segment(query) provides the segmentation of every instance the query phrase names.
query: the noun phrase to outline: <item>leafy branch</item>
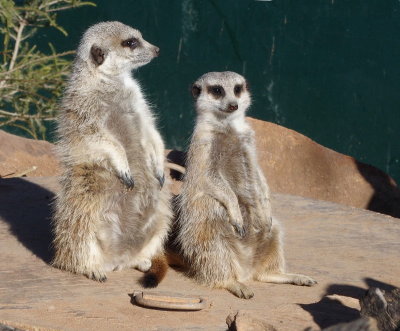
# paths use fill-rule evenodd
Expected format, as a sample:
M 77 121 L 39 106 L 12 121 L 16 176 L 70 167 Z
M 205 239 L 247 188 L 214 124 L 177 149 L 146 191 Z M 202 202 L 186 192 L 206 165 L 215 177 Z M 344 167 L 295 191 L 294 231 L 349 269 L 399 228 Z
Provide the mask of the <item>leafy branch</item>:
M 53 45 L 49 43 L 50 54 L 46 54 L 37 49 L 36 45 L 30 45 L 29 41 L 40 29 L 52 27 L 67 35 L 65 29 L 57 23 L 57 15 L 60 11 L 95 4 L 91 2 L 76 0 L 35 0 L 17 1 L 22 5 L 16 5 L 16 1 L 8 0 L 0 0 L 0 34 L 3 45 L 3 50 L 0 54 L 0 128 L 15 127 L 25 132 L 36 139 L 46 139 L 46 122 L 54 120 L 58 101 L 62 93 L 63 83 L 69 70 L 70 62 L 69 56 L 75 52 L 71 51 L 57 53 Z

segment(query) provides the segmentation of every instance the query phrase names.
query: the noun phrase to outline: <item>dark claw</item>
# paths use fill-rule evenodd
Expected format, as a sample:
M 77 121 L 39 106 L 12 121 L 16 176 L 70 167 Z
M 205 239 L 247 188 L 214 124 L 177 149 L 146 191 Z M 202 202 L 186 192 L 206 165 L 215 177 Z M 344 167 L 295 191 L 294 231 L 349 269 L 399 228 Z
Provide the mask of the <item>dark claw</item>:
M 129 173 L 122 173 L 124 174 L 120 174 L 119 177 L 121 181 L 126 187 L 128 190 L 132 190 L 134 187 L 134 181 L 132 177 Z
M 246 232 L 243 226 L 240 225 L 236 223 L 236 224 L 233 225 L 235 232 L 240 236 L 238 237 L 243 238 L 245 236 Z
M 162 176 L 157 175 L 156 177 L 159 182 L 160 186 L 160 190 L 164 185 L 165 181 L 165 176 L 163 173 Z
M 99 278 L 96 277 L 95 273 L 92 272 L 91 275 L 90 279 L 91 278 L 93 280 L 101 282 L 105 282 L 107 281 L 107 277 L 105 276 L 103 276 Z
M 105 276 L 104 276 L 100 278 L 99 281 L 100 282 L 106 282 L 107 281 L 107 277 Z
M 269 218 L 268 230 L 270 233 L 272 229 L 272 225 L 273 221 L 272 217 Z

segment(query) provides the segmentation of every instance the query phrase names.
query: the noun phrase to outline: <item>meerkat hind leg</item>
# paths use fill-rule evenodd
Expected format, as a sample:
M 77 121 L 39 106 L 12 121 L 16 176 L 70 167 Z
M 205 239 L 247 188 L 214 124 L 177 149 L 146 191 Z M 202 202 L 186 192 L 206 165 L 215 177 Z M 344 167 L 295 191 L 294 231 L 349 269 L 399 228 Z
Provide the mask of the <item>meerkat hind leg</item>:
M 245 285 L 244 284 L 237 281 L 234 281 L 225 286 L 225 287 L 227 290 L 239 298 L 248 299 L 252 298 L 254 295 L 253 291 Z
M 106 274 L 101 271 L 93 271 L 87 274 L 88 278 L 89 278 L 96 281 L 102 282 L 106 282 L 107 281 L 107 277 Z
M 140 261 L 136 264 L 135 268 L 142 272 L 146 272 L 150 269 L 152 265 L 151 260 L 146 258 Z
M 259 257 L 264 256 L 263 260 L 259 267 L 261 267 L 254 277 L 257 280 L 262 282 L 282 284 L 290 284 L 302 286 L 312 286 L 317 283 L 315 280 L 308 276 L 300 274 L 286 273 L 284 270 L 284 263 L 285 265 L 284 254 L 279 233 L 279 227 L 276 226 L 272 228 L 272 236 L 268 242 L 261 249 Z
M 285 284 L 290 284 L 302 286 L 312 286 L 316 284 L 317 283 L 315 280 L 308 276 L 300 274 L 284 273 L 266 273 L 260 276 L 256 279 L 262 282 L 272 283 Z

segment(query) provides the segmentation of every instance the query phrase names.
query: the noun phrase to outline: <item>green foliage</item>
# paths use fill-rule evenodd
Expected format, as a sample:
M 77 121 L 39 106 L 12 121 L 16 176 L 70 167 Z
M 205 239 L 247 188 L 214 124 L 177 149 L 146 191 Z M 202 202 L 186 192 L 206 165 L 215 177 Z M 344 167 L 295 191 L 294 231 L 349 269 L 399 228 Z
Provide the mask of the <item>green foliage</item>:
M 12 126 L 23 130 L 36 139 L 46 139 L 46 127 L 45 122 L 54 120 L 58 101 L 61 95 L 64 81 L 68 72 L 70 63 L 69 56 L 75 52 L 71 51 L 57 53 L 52 44 L 49 43 L 50 54 L 45 54 L 34 45 L 30 45 L 29 40 L 41 29 L 51 27 L 55 28 L 67 36 L 67 32 L 57 24 L 57 13 L 64 10 L 89 5 L 94 3 L 77 0 L 32 0 L 22 1 L 0 0 L 0 31 L 3 43 L 3 50 L 0 54 L 0 127 Z

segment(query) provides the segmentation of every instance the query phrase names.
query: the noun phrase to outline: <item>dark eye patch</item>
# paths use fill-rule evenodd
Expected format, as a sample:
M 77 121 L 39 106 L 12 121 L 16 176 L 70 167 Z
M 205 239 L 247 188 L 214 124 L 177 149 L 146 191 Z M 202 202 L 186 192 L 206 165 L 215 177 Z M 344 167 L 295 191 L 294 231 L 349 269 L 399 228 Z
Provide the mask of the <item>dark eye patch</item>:
M 243 89 L 243 85 L 236 85 L 234 88 L 234 93 L 236 96 L 240 96 L 241 92 L 242 94 Z
M 210 85 L 212 86 L 208 86 L 207 91 L 208 89 L 208 93 L 212 94 L 215 98 L 220 98 L 224 96 L 225 96 L 225 92 L 223 87 L 219 85 Z
M 192 87 L 192 96 L 196 99 L 198 98 L 201 93 L 201 87 L 197 85 L 194 84 Z
M 121 43 L 122 48 L 123 47 L 128 47 L 132 49 L 134 49 L 139 46 L 139 40 L 135 38 L 130 38 L 126 40 L 123 40 Z

